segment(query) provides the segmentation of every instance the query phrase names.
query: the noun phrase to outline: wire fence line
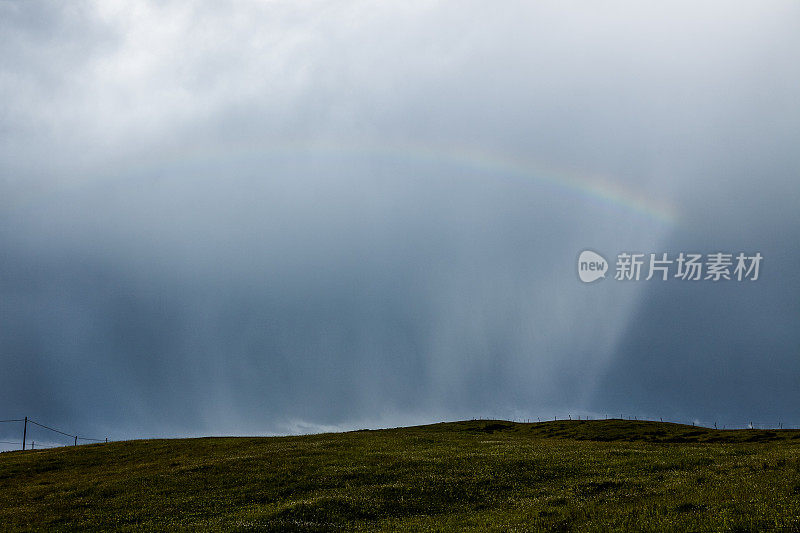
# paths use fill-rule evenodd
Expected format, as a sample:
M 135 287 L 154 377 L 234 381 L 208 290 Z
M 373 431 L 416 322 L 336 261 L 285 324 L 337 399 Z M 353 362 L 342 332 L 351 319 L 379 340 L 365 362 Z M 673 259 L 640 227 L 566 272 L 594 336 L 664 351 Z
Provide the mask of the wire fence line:
M 0 423 L 23 423 L 23 432 L 21 444 L 19 441 L 0 441 L 0 444 L 5 444 L 22 445 L 22 451 L 26 449 L 28 426 L 30 424 L 57 434 L 73 439 L 72 446 L 77 446 L 79 441 L 102 443 L 100 442 L 108 443 L 108 438 L 101 439 L 85 437 L 63 431 L 36 421 L 26 416 L 20 419 L 8 419 L 0 420 Z M 67 444 L 51 446 L 39 444 L 39 448 L 52 448 L 68 446 Z M 31 440 L 31 449 L 34 449 L 35 441 Z
M 749 422 L 745 424 L 736 425 L 724 424 L 718 424 L 716 420 L 712 423 L 707 421 L 701 422 L 697 420 L 671 419 L 664 417 L 650 418 L 620 413 L 610 414 L 604 415 L 577 415 L 569 414 L 565 417 L 561 415 L 540 416 L 533 418 L 514 418 L 507 421 L 519 423 L 538 423 L 572 421 L 622 420 L 626 421 L 657 422 L 685 425 L 700 428 L 719 430 L 761 430 L 768 431 L 779 430 L 800 429 L 800 427 L 785 424 L 779 420 L 775 424 Z M 471 420 L 506 420 L 501 417 L 490 417 L 482 416 Z
M 55 448 L 66 447 L 63 445 L 59 445 L 51 446 L 39 444 L 36 444 L 35 441 L 31 441 L 31 450 L 38 449 L 51 449 Z
M 713 427 L 703 425 L 696 421 L 676 420 L 665 419 L 660 416 L 658 420 L 639 417 L 635 415 L 625 415 L 620 412 L 619 417 L 607 415 L 605 417 L 588 415 L 575 415 L 569 414 L 564 419 L 557 416 L 549 417 L 536 417 L 535 421 L 530 418 L 510 420 L 514 422 L 525 423 L 539 423 L 551 421 L 625 420 L 634 421 L 673 423 L 718 430 L 738 430 L 745 429 L 774 430 L 797 429 L 786 425 L 779 421 L 776 425 L 749 422 L 748 424 L 738 426 L 730 425 L 719 426 L 714 422 Z M 8 419 L 0 420 L 0 424 L 5 423 L 23 423 L 23 441 L 12 441 L 0 440 L 0 444 L 6 444 L 22 446 L 22 450 L 26 450 L 28 423 L 38 427 L 58 434 L 73 439 L 72 446 L 77 446 L 78 441 L 101 443 L 108 443 L 108 437 L 103 439 L 84 437 L 66 432 L 25 417 L 20 419 Z M 35 445 L 35 441 L 31 440 L 31 449 L 57 448 L 69 446 L 69 444 L 53 445 Z M 493 418 L 479 417 L 472 420 L 497 420 Z

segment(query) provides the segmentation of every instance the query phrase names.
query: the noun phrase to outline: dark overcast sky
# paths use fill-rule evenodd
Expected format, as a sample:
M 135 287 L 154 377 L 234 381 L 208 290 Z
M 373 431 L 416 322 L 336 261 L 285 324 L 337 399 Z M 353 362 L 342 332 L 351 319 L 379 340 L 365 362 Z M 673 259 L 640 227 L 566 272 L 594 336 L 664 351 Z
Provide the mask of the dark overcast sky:
M 326 1 L 251 3 L 53 3 L 0 1 L 0 419 L 27 416 L 80 433 L 125 438 L 154 435 L 267 434 L 385 426 L 474 417 L 530 418 L 575 415 L 630 415 L 733 425 L 800 423 L 800 5 L 795 2 L 711 3 L 602 2 L 540 3 Z M 587 247 L 613 260 L 618 252 L 761 252 L 765 259 L 757 282 L 616 282 L 612 277 L 586 286 L 576 277 L 576 257 Z M 17 432 L 0 426 L 0 439 Z

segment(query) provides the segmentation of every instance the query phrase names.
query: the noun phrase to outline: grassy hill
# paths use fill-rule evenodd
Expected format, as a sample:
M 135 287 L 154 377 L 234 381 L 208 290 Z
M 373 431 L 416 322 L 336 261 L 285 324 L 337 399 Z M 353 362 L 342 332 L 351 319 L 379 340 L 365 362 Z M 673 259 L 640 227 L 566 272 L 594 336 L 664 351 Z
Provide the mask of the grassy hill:
M 781 530 L 800 531 L 800 431 L 717 430 L 665 423 L 606 420 L 602 421 L 564 421 L 523 424 L 500 421 L 470 421 L 385 430 L 274 438 L 212 438 L 169 440 L 145 440 L 0 454 L 0 530 L 84 530 L 373 531 L 511 530 L 732 531 Z

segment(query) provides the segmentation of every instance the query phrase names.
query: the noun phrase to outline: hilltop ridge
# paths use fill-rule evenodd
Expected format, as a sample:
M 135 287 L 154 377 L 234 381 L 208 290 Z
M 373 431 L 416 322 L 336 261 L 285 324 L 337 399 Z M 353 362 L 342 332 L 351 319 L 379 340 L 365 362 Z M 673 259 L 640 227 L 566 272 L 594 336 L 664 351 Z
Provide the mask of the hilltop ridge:
M 510 530 L 607 531 L 727 531 L 800 530 L 800 430 L 720 430 L 677 424 L 619 419 L 518 423 L 500 420 L 471 420 L 402 428 L 281 437 L 219 437 L 125 441 L 0 454 L 0 529 L 5 531 L 166 530 L 246 531 L 506 531 Z

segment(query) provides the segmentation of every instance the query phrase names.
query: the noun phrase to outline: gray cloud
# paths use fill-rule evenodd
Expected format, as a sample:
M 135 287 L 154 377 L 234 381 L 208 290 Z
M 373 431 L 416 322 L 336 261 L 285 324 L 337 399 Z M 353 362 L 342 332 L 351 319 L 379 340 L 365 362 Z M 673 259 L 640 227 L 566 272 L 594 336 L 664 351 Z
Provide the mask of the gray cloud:
M 797 5 L 607 6 L 513 5 L 504 10 L 477 4 L 324 2 L 185 6 L 167 2 L 127 8 L 85 3 L 58 11 L 45 3 L 2 4 L 0 92 L 4 101 L 0 123 L 0 351 L 6 371 L 0 377 L 0 397 L 10 416 L 29 414 L 76 428 L 119 435 L 270 432 L 406 423 L 447 418 L 617 412 L 730 420 L 778 415 L 795 423 L 797 360 L 796 254 L 800 111 L 793 96 L 799 79 Z M 749 286 L 602 283 L 583 287 L 574 274 L 574 258 L 585 247 L 601 251 L 762 250 L 766 257 L 764 279 Z M 563 186 L 567 175 L 638 199 L 640 211 Z M 641 214 L 655 204 L 673 205 L 678 221 L 674 226 Z M 529 161 L 528 173 L 512 173 L 496 161 Z

